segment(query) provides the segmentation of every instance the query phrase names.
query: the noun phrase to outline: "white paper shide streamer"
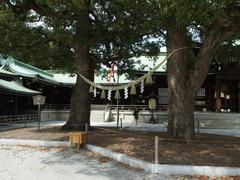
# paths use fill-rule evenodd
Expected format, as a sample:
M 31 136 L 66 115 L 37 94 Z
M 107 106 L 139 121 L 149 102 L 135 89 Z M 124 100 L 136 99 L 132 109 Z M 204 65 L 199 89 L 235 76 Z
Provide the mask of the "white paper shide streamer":
M 127 99 L 128 97 L 128 87 L 125 87 L 124 90 L 124 99 Z
M 95 98 L 97 94 L 97 90 L 96 87 L 94 87 L 93 92 L 93 94 L 94 98 Z
M 111 94 L 112 90 L 108 90 L 107 98 L 110 102 L 111 98 Z

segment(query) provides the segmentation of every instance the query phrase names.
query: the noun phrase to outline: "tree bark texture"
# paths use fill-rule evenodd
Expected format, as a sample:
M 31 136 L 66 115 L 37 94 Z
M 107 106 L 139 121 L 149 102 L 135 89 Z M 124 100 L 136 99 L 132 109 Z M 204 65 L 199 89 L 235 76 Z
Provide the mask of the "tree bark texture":
M 206 77 L 213 58 L 216 53 L 217 49 L 225 39 L 229 38 L 232 34 L 233 33 L 230 33 L 228 29 L 217 24 L 214 24 L 210 26 L 209 27 L 206 31 L 207 32 L 205 36 L 204 42 L 198 54 L 197 53 L 196 61 L 193 73 L 191 77 L 191 83 L 193 86 L 195 92 L 199 91 L 198 90 L 202 85 Z
M 90 85 L 85 82 L 82 78 L 78 76 L 76 84 L 73 90 L 73 92 L 71 98 L 71 106 L 70 115 L 69 119 L 63 128 L 69 130 L 76 130 L 81 131 L 85 130 L 85 126 L 86 122 L 90 127 L 90 122 L 91 100 L 91 94 L 89 93 L 89 89 Z M 93 81 L 94 71 L 94 63 L 92 59 L 90 58 L 89 54 L 89 50 L 87 46 L 80 46 L 80 47 L 76 49 L 76 63 L 77 71 L 87 78 Z
M 191 139 L 195 136 L 194 129 L 194 113 L 195 97 L 199 89 L 202 85 L 207 76 L 211 62 L 215 54 L 217 49 L 221 43 L 231 35 L 228 30 L 225 29 L 225 27 L 217 24 L 212 24 L 214 25 L 208 27 L 204 38 L 204 42 L 197 55 L 194 62 L 190 62 L 191 59 L 188 56 L 187 50 L 182 50 L 175 53 L 168 61 L 167 65 L 168 75 L 169 97 L 169 113 L 168 132 L 175 138 L 187 139 Z M 183 47 L 188 47 L 186 27 L 177 25 L 175 27 L 167 30 L 167 46 L 168 54 L 177 49 Z M 188 50 L 192 50 L 190 45 Z
M 169 59 L 167 65 L 168 76 L 169 98 L 169 114 L 168 131 L 174 138 L 189 139 L 193 138 L 194 134 L 194 119 L 193 115 L 194 109 L 194 102 L 193 89 L 189 85 L 188 60 L 188 53 L 186 48 L 177 52 Z M 173 50 L 187 46 L 186 31 L 185 27 L 176 27 L 173 29 L 169 29 L 167 33 L 167 46 L 168 54 L 172 52 Z

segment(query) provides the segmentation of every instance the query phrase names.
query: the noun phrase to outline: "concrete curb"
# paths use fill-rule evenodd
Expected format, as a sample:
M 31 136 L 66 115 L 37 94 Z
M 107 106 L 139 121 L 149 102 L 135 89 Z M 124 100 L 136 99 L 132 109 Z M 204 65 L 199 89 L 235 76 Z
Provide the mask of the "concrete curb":
M 160 173 L 164 175 L 197 175 L 218 176 L 236 176 L 240 175 L 240 168 L 230 167 L 225 167 L 205 166 L 201 166 L 179 165 L 156 164 L 154 164 L 149 162 L 133 158 L 120 153 L 117 153 L 100 147 L 88 144 L 86 147 L 89 150 L 104 156 L 111 158 L 116 161 L 119 162 L 138 168 L 144 169 L 145 171 L 153 173 Z M 29 140 L 9 139 L 0 139 L 0 145 L 24 145 L 35 146 L 58 147 L 71 147 L 71 144 L 69 142 L 59 141 L 53 141 L 33 140 Z
M 233 176 L 240 175 L 240 168 L 230 167 L 225 167 L 205 166 L 201 166 L 181 165 L 154 164 L 146 161 L 140 160 L 127 156 L 123 154 L 114 152 L 97 146 L 91 145 L 87 145 L 87 149 L 88 149 L 94 152 L 113 159 L 118 162 L 124 163 L 129 165 L 132 166 L 143 169 L 148 172 L 155 173 L 159 173 L 165 175 L 197 175 L 218 176 Z
M 97 146 L 91 145 L 90 146 L 89 144 L 85 147 L 89 150 L 99 154 L 103 156 L 109 157 L 118 162 L 124 163 L 134 167 L 144 169 L 145 171 L 152 172 L 152 163 L 150 163 L 146 161 L 141 160 L 130 157 L 123 154 L 114 152 Z

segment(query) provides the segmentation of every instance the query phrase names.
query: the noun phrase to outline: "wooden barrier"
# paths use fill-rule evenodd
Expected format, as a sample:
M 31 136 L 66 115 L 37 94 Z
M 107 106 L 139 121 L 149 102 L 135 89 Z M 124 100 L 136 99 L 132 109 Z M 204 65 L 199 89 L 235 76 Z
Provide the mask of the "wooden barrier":
M 70 133 L 69 134 L 69 140 L 71 144 L 72 147 L 73 144 L 77 144 L 78 150 L 80 150 L 80 146 L 82 145 L 85 146 L 87 142 L 87 133 L 85 132 L 72 132 Z
M 8 124 L 6 125 L 10 124 L 19 123 L 24 123 L 24 127 L 26 127 L 26 124 L 30 122 L 34 122 L 38 120 L 38 118 L 36 114 L 25 114 L 21 115 L 12 115 L 4 116 L 0 116 L 0 124 Z

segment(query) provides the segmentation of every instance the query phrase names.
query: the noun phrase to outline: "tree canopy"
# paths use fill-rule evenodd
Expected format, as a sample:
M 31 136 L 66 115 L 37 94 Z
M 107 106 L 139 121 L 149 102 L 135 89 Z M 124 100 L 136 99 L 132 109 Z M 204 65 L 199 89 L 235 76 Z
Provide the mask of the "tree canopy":
M 149 14 L 150 4 L 148 8 L 144 1 L 131 2 L 127 1 L 74 1 L 50 1 L 46 0 L 30 1 L 6 1 L 1 4 L 2 18 L 0 25 L 1 27 L 1 33 L 4 37 L 4 41 L 2 41 L 1 50 L 2 53 L 11 55 L 27 61 L 34 65 L 44 68 L 50 68 L 54 69 L 58 68 L 72 70 L 72 66 L 74 57 L 74 48 L 80 43 L 86 44 L 90 47 L 89 51 L 91 55 L 97 63 L 104 63 L 108 65 L 108 61 L 115 62 L 119 62 L 121 69 L 128 67 L 131 61 L 125 61 L 132 57 L 143 55 L 154 55 L 158 54 L 159 50 L 155 43 L 149 42 L 147 36 L 151 36 L 151 29 L 148 28 L 148 24 L 153 20 L 150 19 L 145 22 L 144 14 Z M 86 36 L 79 35 L 76 31 L 80 22 L 86 30 Z M 82 16 L 86 16 L 85 21 L 81 20 Z

